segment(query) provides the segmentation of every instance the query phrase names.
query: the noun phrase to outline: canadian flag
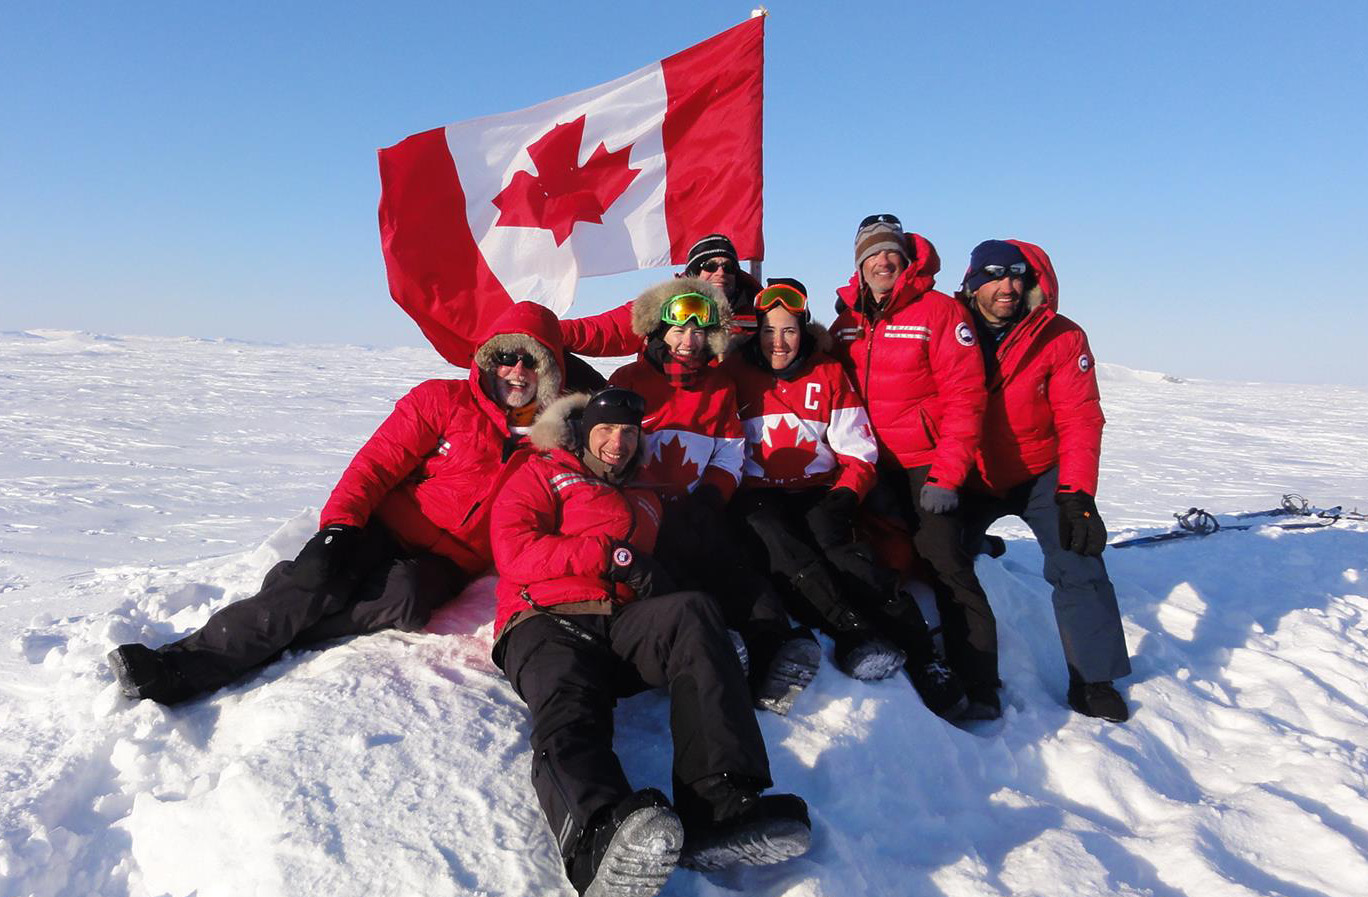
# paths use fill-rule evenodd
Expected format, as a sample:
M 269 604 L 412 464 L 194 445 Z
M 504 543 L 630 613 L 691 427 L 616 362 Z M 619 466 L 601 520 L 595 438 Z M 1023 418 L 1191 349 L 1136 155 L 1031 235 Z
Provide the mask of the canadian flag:
M 379 213 L 381 240 L 391 294 L 446 359 L 464 367 L 491 322 L 513 301 L 533 300 L 562 315 L 570 307 L 578 278 L 684 263 L 689 245 L 711 232 L 728 234 L 742 258 L 762 258 L 762 177 L 763 15 L 625 77 L 516 112 L 488 116 L 420 133 L 378 152 L 382 189 Z

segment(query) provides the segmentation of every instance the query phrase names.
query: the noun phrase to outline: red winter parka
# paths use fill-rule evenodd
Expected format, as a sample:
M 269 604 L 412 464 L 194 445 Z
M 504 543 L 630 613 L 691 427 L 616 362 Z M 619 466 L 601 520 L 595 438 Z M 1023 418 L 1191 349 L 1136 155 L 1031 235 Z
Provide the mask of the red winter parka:
M 988 384 L 988 402 L 978 463 L 982 478 L 991 491 L 1003 491 L 1059 465 L 1059 492 L 1080 491 L 1096 495 L 1102 431 L 1104 424 L 1093 357 L 1084 330 L 1058 312 L 1058 283 L 1051 261 L 1040 247 L 1022 241 L 1008 240 L 1022 251 L 1037 281 L 1025 296 L 1027 312 L 997 348 L 999 369 Z M 973 297 L 960 294 L 967 307 Z
M 798 490 L 821 486 L 850 488 L 862 500 L 874 483 L 878 450 L 871 432 L 867 413 L 840 363 L 823 351 L 831 348 L 831 338 L 820 324 L 808 325 L 814 344 L 811 354 L 794 375 L 781 378 L 762 366 L 757 354 L 746 350 L 730 357 L 725 369 L 734 376 L 739 414 L 747 443 L 742 488 L 776 488 Z
M 941 263 L 932 244 L 919 234 L 907 234 L 913 256 L 882 309 L 867 303 L 859 270 L 838 293 L 838 316 L 831 329 L 836 342 L 834 353 L 847 367 L 856 389 L 865 402 L 882 458 L 908 468 L 930 464 L 929 477 L 945 488 L 959 488 L 974 465 L 985 401 L 983 363 L 966 307 L 932 288 Z
M 592 474 L 578 456 L 567 420 L 572 410 L 585 406 L 588 396 L 576 394 L 556 402 L 539 419 L 531 434 L 532 447 L 519 450 L 526 456 L 506 480 L 490 522 L 497 573 L 495 629 L 496 642 L 516 614 L 538 612 L 533 604 L 570 613 L 610 613 L 614 605 L 634 601 L 635 595 L 624 585 L 611 583 L 605 578 L 610 566 L 610 546 L 614 540 L 626 540 L 641 552 L 653 550 L 661 513 L 661 502 L 652 490 L 635 486 L 617 487 Z
M 503 410 L 482 389 L 480 377 L 489 346 L 527 350 L 539 359 L 538 402 L 544 406 L 559 394 L 564 375 L 558 320 L 550 310 L 532 302 L 514 304 L 498 318 L 478 352 L 467 380 L 433 379 L 420 384 L 397 402 L 394 410 L 354 457 L 321 512 L 321 525 L 340 524 L 363 526 L 374 515 L 409 549 L 425 549 L 449 558 L 471 575 L 482 573 L 491 563 L 488 524 L 489 501 L 504 470 L 505 451 L 514 438 Z

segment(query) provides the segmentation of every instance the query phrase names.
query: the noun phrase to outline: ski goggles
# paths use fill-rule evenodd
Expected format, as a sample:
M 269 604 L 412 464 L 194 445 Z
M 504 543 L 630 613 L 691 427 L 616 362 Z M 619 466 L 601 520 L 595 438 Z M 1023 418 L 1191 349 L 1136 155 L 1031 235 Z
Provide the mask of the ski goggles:
M 901 231 L 902 227 L 900 219 L 895 215 L 888 213 L 880 213 L 867 216 L 860 223 L 857 228 L 857 231 L 862 229 L 872 224 L 879 223 L 890 225 Z
M 645 413 L 645 400 L 640 394 L 625 388 L 610 386 L 602 389 L 591 396 L 585 408 L 584 416 L 591 419 L 606 416 L 613 417 L 615 422 L 630 422 L 638 424 Z M 633 421 L 619 421 L 615 419 L 622 411 L 634 417 Z
M 994 280 L 1009 276 L 1014 277 L 1024 276 L 1029 268 L 1026 262 L 1016 262 L 1009 265 L 988 264 L 981 267 L 980 271 Z
M 663 304 L 661 312 L 661 321 L 672 326 L 684 326 L 692 319 L 701 329 L 717 325 L 720 319 L 718 309 L 714 301 L 701 293 L 691 292 L 673 296 Z
M 808 300 L 807 296 L 794 287 L 784 284 L 774 284 L 763 289 L 755 298 L 754 305 L 757 312 L 765 312 L 779 305 L 795 315 L 801 315 L 807 310 Z
M 493 353 L 492 358 L 497 366 L 516 367 L 520 361 L 527 371 L 536 371 L 539 362 L 533 355 L 523 352 L 501 351 Z

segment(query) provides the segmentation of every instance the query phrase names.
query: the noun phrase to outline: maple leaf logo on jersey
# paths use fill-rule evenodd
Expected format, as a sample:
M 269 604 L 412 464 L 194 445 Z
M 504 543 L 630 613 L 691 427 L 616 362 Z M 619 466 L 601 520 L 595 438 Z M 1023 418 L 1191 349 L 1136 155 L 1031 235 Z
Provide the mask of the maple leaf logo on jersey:
M 782 418 L 772 426 L 767 425 L 761 442 L 752 446 L 753 458 L 763 469 L 768 480 L 784 481 L 803 478 L 814 456 L 815 440 L 806 436 L 799 427 L 791 424 L 786 418 Z
M 565 242 L 577 222 L 601 223 L 603 214 L 622 194 L 641 171 L 629 167 L 630 145 L 610 153 L 602 141 L 582 167 L 578 163 L 586 119 L 583 115 L 571 122 L 558 124 L 527 148 L 537 174 L 519 170 L 492 202 L 500 211 L 498 226 L 532 227 L 550 230 L 558 247 Z
M 687 451 L 678 434 L 673 434 L 657 443 L 650 457 L 641 467 L 638 478 L 641 483 L 669 494 L 682 494 L 699 478 L 699 466 L 687 458 Z

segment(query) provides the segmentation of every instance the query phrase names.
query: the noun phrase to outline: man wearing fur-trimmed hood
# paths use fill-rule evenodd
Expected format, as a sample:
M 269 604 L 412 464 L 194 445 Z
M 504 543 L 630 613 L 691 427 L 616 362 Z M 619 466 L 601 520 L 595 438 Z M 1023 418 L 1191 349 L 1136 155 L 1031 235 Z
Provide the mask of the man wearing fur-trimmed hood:
M 651 556 L 662 506 L 656 493 L 628 482 L 637 461 L 645 401 L 631 390 L 611 386 L 590 396 L 576 395 L 552 404 L 533 427 L 527 459 L 509 477 L 490 523 L 498 581 L 493 658 L 530 710 L 533 785 L 573 885 L 580 894 L 618 893 L 608 883 L 631 880 L 633 894 L 656 895 L 680 858 L 702 868 L 777 862 L 807 850 L 810 828 L 805 803 L 794 795 L 759 795 L 771 783 L 765 749 L 744 676 L 716 603 L 703 592 L 675 592 Z M 612 713 L 618 698 L 656 686 L 669 690 L 675 802 L 653 787 L 633 791 L 612 748 Z
M 1095 502 L 1103 422 L 1094 360 L 1085 333 L 1076 323 L 1058 313 L 1058 282 L 1049 256 L 1038 246 L 1018 240 L 988 240 L 975 247 L 958 296 L 972 314 L 985 364 L 988 398 L 977 462 L 979 484 L 971 478 L 965 512 L 966 539 L 972 544 L 1001 516 L 1019 516 L 1031 527 L 1041 548 L 1069 672 L 1068 702 L 1078 713 L 1123 722 L 1130 712 L 1113 682 L 1131 671 L 1115 592 L 1102 559 L 1107 535 Z
M 420 629 L 433 611 L 491 565 L 487 514 L 510 456 L 531 425 L 537 410 L 559 396 L 564 375 L 558 320 L 548 308 L 527 301 L 513 305 L 498 318 L 477 351 L 468 379 L 429 379 L 405 395 L 348 466 L 322 510 L 319 530 L 293 561 L 283 561 L 269 572 L 258 594 L 220 609 L 200 631 L 155 650 L 136 643 L 119 646 L 108 657 L 125 695 L 170 704 L 219 688 L 289 648 L 385 628 Z

